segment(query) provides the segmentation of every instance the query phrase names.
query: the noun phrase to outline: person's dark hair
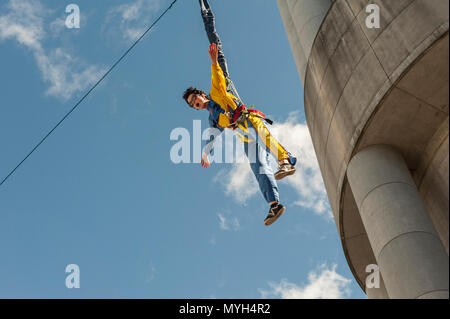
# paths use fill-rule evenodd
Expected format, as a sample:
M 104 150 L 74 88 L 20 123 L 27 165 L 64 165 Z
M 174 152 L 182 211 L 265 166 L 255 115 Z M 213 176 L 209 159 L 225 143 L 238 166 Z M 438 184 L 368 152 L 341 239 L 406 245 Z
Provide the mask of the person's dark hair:
M 191 86 L 183 93 L 183 98 L 190 107 L 188 100 L 189 96 L 192 94 L 196 94 L 200 95 L 205 94 L 205 95 L 207 94 L 203 91 Z

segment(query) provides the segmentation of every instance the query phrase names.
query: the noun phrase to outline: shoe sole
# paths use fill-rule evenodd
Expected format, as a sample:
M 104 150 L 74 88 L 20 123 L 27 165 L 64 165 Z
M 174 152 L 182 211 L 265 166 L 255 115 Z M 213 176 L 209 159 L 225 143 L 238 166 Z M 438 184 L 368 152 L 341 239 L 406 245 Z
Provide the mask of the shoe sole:
M 268 219 L 263 223 L 267 226 L 269 226 L 275 222 L 285 211 L 285 207 L 283 207 L 278 214 L 279 215 L 277 215 L 271 219 Z
M 280 180 L 288 176 L 295 174 L 296 170 L 295 167 L 294 169 L 284 172 L 278 173 L 280 174 L 275 174 L 275 176 L 274 176 L 276 180 Z

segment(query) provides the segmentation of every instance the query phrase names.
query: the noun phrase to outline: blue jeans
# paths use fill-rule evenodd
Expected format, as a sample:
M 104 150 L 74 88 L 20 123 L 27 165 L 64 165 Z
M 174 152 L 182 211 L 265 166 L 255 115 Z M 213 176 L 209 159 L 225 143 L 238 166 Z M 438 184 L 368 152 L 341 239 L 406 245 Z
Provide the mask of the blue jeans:
M 244 149 L 250 164 L 251 169 L 256 178 L 261 192 L 264 198 L 268 203 L 275 202 L 279 202 L 279 195 L 277 182 L 274 177 L 274 173 L 270 161 L 272 154 L 266 145 L 261 139 L 252 123 L 248 119 L 247 122 L 249 133 L 244 132 L 238 128 L 238 132 L 247 140 L 244 143 Z

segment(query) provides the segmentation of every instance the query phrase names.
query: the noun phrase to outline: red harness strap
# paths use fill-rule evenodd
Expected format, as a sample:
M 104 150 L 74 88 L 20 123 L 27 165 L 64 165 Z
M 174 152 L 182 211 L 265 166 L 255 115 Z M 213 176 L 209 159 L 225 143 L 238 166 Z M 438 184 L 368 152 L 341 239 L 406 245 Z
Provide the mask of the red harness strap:
M 235 123 L 241 114 L 244 109 L 245 109 L 245 105 L 241 105 L 241 106 L 237 108 L 234 112 L 234 115 L 232 119 L 232 123 Z
M 262 118 L 265 119 L 265 114 L 262 112 L 258 110 L 251 109 L 247 111 L 253 113 L 254 113 L 258 115 Z
M 268 123 L 271 125 L 273 124 L 273 121 L 269 119 L 267 119 L 264 113 L 258 110 L 252 109 L 246 109 L 246 105 L 242 105 L 236 109 L 233 116 L 232 121 L 232 123 L 229 127 L 235 130 L 237 127 L 236 123 L 239 118 L 244 110 L 245 110 L 249 113 L 251 113 L 255 114 L 259 117 L 263 119 Z
M 246 108 L 246 105 L 242 105 L 236 109 L 233 116 L 232 121 L 233 123 L 236 122 L 239 117 L 244 109 Z M 265 118 L 265 114 L 259 110 L 251 109 L 246 110 L 251 113 L 254 113 L 258 115 L 262 118 Z

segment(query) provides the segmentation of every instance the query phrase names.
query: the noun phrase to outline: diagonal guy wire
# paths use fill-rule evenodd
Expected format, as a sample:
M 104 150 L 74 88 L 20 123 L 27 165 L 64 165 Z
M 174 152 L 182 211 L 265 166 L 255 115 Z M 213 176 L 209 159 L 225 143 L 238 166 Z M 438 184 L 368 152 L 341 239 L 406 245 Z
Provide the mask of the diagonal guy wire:
M 66 119 L 85 99 L 112 71 L 130 52 L 141 40 L 158 22 L 172 7 L 178 0 L 174 0 L 171 4 L 158 18 L 132 45 L 110 68 L 96 83 L 75 105 L 47 134 L 27 155 L 5 178 L 1 181 L 0 186 L 2 186 L 8 179 L 36 150 Z

